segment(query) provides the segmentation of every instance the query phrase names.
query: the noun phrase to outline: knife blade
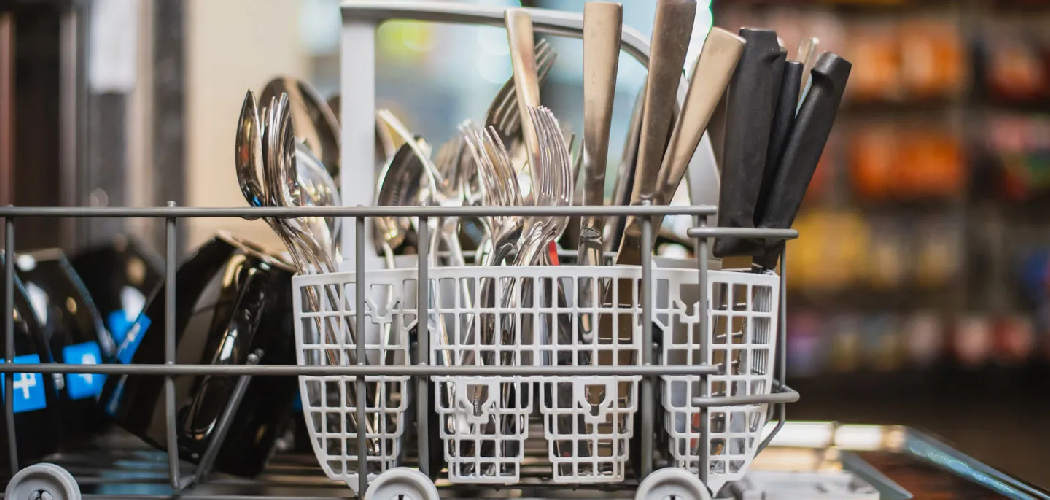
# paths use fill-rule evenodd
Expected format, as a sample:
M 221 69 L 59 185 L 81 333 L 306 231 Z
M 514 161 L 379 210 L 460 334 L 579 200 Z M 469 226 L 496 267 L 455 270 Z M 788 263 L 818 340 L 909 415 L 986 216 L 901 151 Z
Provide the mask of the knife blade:
M 850 74 L 852 63 L 835 54 L 826 51 L 818 57 L 811 72 L 809 89 L 800 107 L 777 170 L 767 203 L 760 217 L 758 227 L 783 229 L 791 227 L 828 139 Z M 755 264 L 764 269 L 774 269 L 784 247 L 782 241 L 765 245 L 764 251 L 756 257 Z
M 801 76 L 799 102 L 800 104 L 804 97 L 810 78 L 811 72 L 815 59 L 817 49 L 819 45 L 819 38 L 813 37 L 809 37 L 803 39 L 800 43 L 795 59 L 803 64 L 803 71 Z

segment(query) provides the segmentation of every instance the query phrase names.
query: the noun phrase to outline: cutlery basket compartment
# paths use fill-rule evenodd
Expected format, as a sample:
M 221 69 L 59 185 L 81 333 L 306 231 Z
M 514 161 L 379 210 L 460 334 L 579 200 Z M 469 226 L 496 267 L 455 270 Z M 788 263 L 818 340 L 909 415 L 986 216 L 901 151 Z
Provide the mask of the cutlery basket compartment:
M 663 332 L 663 341 L 658 349 L 662 365 L 712 364 L 721 368 L 720 374 L 706 376 L 703 380 L 685 376 L 661 376 L 660 397 L 665 412 L 664 427 L 668 437 L 668 452 L 674 466 L 697 473 L 699 466 L 699 439 L 707 440 L 708 486 L 715 492 L 726 482 L 741 479 L 754 458 L 769 416 L 769 404 L 741 404 L 741 398 L 769 396 L 773 391 L 773 374 L 776 356 L 780 293 L 780 277 L 771 271 L 759 275 L 748 270 L 732 271 L 709 271 L 706 286 L 709 306 L 706 332 L 701 335 L 699 317 L 697 310 L 698 272 L 669 272 L 665 269 L 653 272 L 658 281 L 666 280 L 667 288 L 656 288 L 657 306 L 653 313 L 654 320 Z M 707 433 L 701 434 L 701 407 L 706 407 Z
M 385 298 L 399 294 L 392 290 L 392 284 L 369 283 L 365 312 L 365 332 L 357 332 L 356 285 L 352 273 L 297 275 L 292 281 L 297 361 L 300 366 L 347 366 L 356 364 L 357 339 L 364 337 L 366 365 L 407 365 L 409 361 L 409 329 L 415 318 L 415 310 L 402 309 Z M 333 480 L 345 481 L 355 491 L 358 486 L 358 441 L 360 428 L 357 424 L 357 377 L 345 375 L 299 375 L 299 381 L 303 412 L 312 447 L 324 472 Z M 370 478 L 399 464 L 406 421 L 406 410 L 411 399 L 408 375 L 365 376 L 367 471 Z
M 510 484 L 519 482 L 526 446 L 530 436 L 530 419 L 537 407 L 542 420 L 547 460 L 553 465 L 553 481 L 576 483 L 622 481 L 636 414 L 639 376 L 572 377 L 519 375 L 475 377 L 434 377 L 444 454 L 451 482 Z M 429 323 L 431 358 L 437 364 L 496 366 L 585 366 L 597 364 L 636 365 L 641 356 L 641 336 L 594 332 L 586 336 L 586 325 L 598 326 L 597 317 L 610 318 L 606 331 L 615 332 L 619 322 L 630 322 L 641 310 L 634 306 L 580 306 L 579 291 L 625 280 L 637 285 L 640 269 L 607 267 L 538 266 L 478 267 L 430 269 Z M 382 273 L 370 273 L 370 279 L 381 279 Z

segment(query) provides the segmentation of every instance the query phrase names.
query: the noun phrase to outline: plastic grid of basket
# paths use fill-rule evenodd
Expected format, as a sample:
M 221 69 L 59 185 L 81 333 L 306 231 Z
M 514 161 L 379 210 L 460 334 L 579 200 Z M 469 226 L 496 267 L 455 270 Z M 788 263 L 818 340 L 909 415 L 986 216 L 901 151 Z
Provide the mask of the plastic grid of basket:
M 408 363 L 409 337 L 405 314 L 384 300 L 390 293 L 389 288 L 370 285 L 366 299 L 365 330 L 352 337 L 348 333 L 357 326 L 355 281 L 344 273 L 298 275 L 293 280 L 293 297 L 297 358 L 299 365 L 351 365 L 357 348 L 356 339 L 365 338 L 366 363 L 370 365 L 404 365 Z M 357 403 L 355 396 L 357 376 L 324 376 L 301 375 L 299 379 L 304 416 L 313 449 L 321 467 L 331 479 L 345 482 L 356 491 L 358 484 L 358 438 L 360 427 L 356 425 Z M 366 376 L 366 457 L 369 478 L 398 465 L 406 423 L 405 419 L 409 398 L 409 376 Z
M 660 289 L 654 319 L 664 332 L 661 352 L 664 365 L 690 365 L 702 362 L 701 353 L 706 354 L 706 361 L 722 367 L 722 374 L 707 376 L 702 383 L 706 385 L 706 397 L 762 396 L 771 394 L 779 311 L 780 277 L 771 271 L 759 274 L 748 271 L 709 271 L 706 285 L 709 302 L 707 332 L 701 332 L 694 301 L 684 300 L 680 293 L 698 282 L 697 273 L 656 274 L 668 280 L 668 286 Z M 769 404 L 742 404 L 707 407 L 707 436 L 702 436 L 700 430 L 701 407 L 692 399 L 701 396 L 701 381 L 695 377 L 662 376 L 661 401 L 665 411 L 665 430 L 668 435 L 669 452 L 675 466 L 697 472 L 700 464 L 699 439 L 706 439 L 708 446 L 707 462 L 708 466 L 707 485 L 715 492 L 726 482 L 741 479 L 755 456 L 768 415 Z
M 528 417 L 538 405 L 555 482 L 570 483 L 614 482 L 624 479 L 630 439 L 633 435 L 639 376 L 579 377 L 495 376 L 490 377 L 434 376 L 436 409 L 440 419 L 444 454 L 451 482 L 510 484 L 519 482 L 525 440 L 529 438 Z M 607 315 L 617 321 L 628 321 L 641 315 L 636 305 L 581 308 L 575 302 L 579 286 L 596 286 L 599 280 L 628 279 L 638 283 L 641 268 L 612 267 L 590 268 L 558 266 L 554 267 L 498 267 L 432 268 L 429 321 L 431 356 L 437 363 L 527 366 L 550 365 L 579 366 L 588 355 L 591 364 L 608 357 L 610 364 L 636 364 L 641 355 L 640 335 L 629 339 L 596 335 L 581 341 L 580 317 L 585 314 Z M 471 326 L 486 323 L 508 336 L 495 343 L 484 343 Z M 397 281 L 413 279 L 415 270 L 371 273 L 368 279 L 381 283 L 389 275 Z M 485 304 L 463 298 L 476 298 L 486 279 L 497 286 L 493 302 Z M 509 297 L 506 308 L 499 300 Z M 413 299 L 402 296 L 406 304 Z

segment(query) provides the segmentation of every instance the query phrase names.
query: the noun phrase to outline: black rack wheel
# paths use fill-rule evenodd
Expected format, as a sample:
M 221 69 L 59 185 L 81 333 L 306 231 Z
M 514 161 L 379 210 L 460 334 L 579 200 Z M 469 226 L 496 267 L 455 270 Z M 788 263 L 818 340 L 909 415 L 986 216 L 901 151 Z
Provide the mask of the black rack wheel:
M 81 494 L 78 486 L 73 476 L 62 467 L 49 463 L 38 463 L 22 469 L 12 477 L 5 490 L 4 499 L 9 500 L 81 500 Z

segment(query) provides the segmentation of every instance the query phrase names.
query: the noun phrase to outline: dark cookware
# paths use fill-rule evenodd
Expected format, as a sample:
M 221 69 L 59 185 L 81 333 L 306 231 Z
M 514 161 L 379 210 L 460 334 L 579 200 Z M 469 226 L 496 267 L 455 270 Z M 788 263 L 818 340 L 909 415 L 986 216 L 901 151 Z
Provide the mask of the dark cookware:
M 22 281 L 54 361 L 71 364 L 100 364 L 115 353 L 115 345 L 86 289 L 60 249 L 49 249 L 18 254 L 16 260 L 16 273 Z M 64 439 L 69 440 L 94 433 L 105 428 L 107 420 L 98 409 L 97 398 L 102 388 L 105 376 L 100 374 L 70 373 L 56 374 L 52 375 L 61 398 Z
M 24 466 L 57 451 L 61 442 L 62 430 L 59 410 L 59 397 L 55 389 L 52 377 L 40 374 L 14 373 L 13 378 L 13 406 L 19 466 Z M 52 359 L 39 324 L 33 312 L 23 285 L 16 275 L 14 279 L 14 310 L 4 312 L 13 315 L 14 337 L 14 350 L 12 358 L 15 363 L 29 363 L 48 362 Z M 0 474 L 6 474 L 10 465 L 9 461 L 7 433 L 3 430 L 0 434 L 0 468 Z M 6 402 L 6 376 L 0 375 L 0 401 Z M 0 406 L 0 429 L 7 429 L 6 413 Z M 0 286 L 0 304 L 6 304 L 5 287 Z M 4 354 L 2 362 L 6 360 L 6 341 L 0 341 L 0 351 Z M 0 284 L 7 273 L 0 266 Z M 0 332 L 7 333 L 5 327 L 0 326 Z M 0 265 L 5 260 L 0 254 Z
M 296 363 L 291 296 L 292 269 L 261 250 L 222 234 L 202 246 L 191 258 L 179 266 L 176 277 L 176 364 L 244 365 L 251 353 L 259 353 L 261 365 L 287 365 Z M 291 414 L 298 389 L 296 377 L 253 377 L 220 446 L 215 465 L 216 470 L 242 476 L 253 476 L 262 470 Z M 181 459 L 198 463 L 212 440 L 214 430 L 230 398 L 238 376 L 175 376 L 176 406 L 174 410 L 178 449 Z M 123 427 L 158 448 L 165 449 L 167 416 L 163 394 L 164 376 L 110 376 L 100 400 L 105 410 Z M 164 285 L 156 291 L 119 346 L 116 357 L 118 363 L 164 364 Z
M 141 311 L 146 301 L 163 282 L 164 265 L 160 257 L 135 238 L 120 234 L 110 243 L 81 251 L 70 259 L 70 263 L 78 275 L 101 315 L 107 329 L 117 344 L 121 343 L 127 330 Z M 109 361 L 114 353 L 104 354 Z

